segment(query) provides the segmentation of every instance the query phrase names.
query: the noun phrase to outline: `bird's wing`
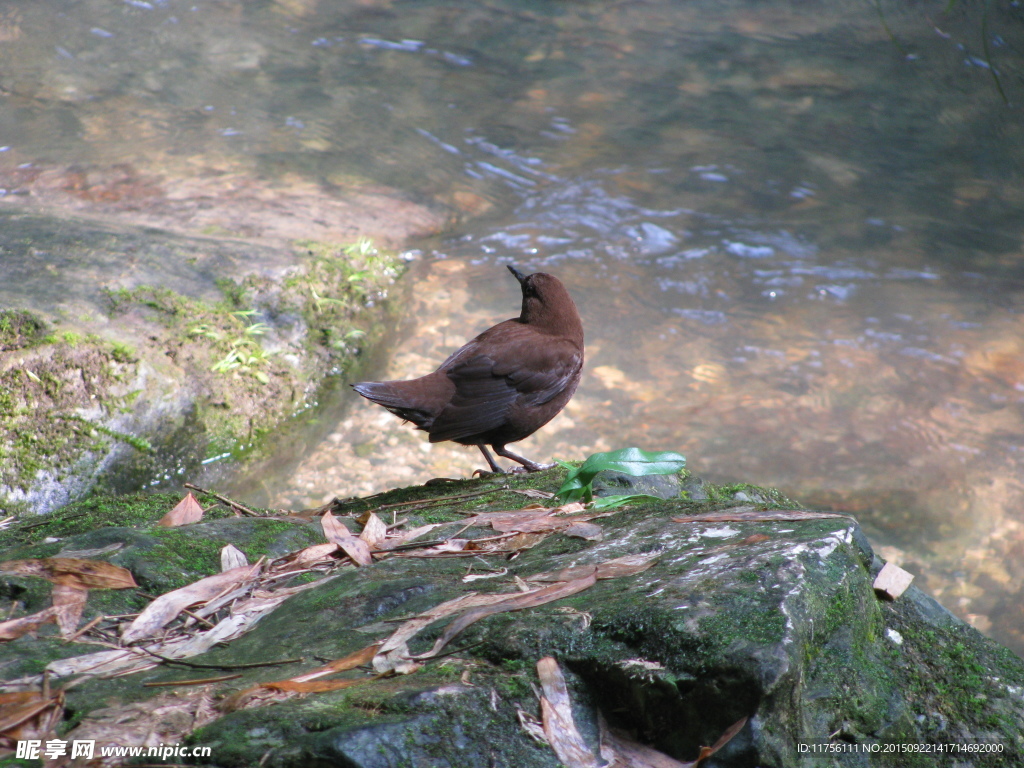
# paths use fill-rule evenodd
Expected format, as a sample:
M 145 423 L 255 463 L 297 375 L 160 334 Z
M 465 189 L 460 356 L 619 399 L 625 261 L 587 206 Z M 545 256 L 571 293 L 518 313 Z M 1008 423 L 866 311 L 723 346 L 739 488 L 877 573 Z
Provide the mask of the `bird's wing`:
M 522 397 L 522 401 L 527 405 L 535 406 L 547 403 L 566 389 L 579 373 L 584 358 L 578 347 L 564 339 L 552 340 L 539 343 L 524 341 L 520 356 L 495 365 L 493 372 L 495 376 L 504 377 Z
M 518 396 L 517 390 L 502 376 L 494 375 L 495 361 L 486 354 L 462 355 L 446 373 L 455 385 L 455 392 L 449 403 L 436 417 L 430 429 L 431 443 L 459 439 L 485 433 L 502 425 L 507 417 L 508 410 Z
M 551 400 L 568 386 L 582 366 L 582 356 L 579 350 L 568 341 L 546 338 L 541 341 L 526 334 L 504 339 L 502 344 L 497 346 L 478 343 L 479 337 L 450 358 L 442 367 L 455 386 L 455 393 L 449 404 L 436 418 L 430 429 L 431 442 L 439 442 L 483 434 L 506 423 L 510 407 L 521 397 L 526 405 L 540 405 Z

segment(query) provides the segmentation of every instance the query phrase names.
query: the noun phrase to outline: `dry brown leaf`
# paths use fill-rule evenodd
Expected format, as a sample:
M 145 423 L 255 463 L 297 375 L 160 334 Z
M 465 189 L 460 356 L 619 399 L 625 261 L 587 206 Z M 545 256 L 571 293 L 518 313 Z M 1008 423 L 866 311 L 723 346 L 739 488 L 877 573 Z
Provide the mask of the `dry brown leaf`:
M 701 754 L 694 763 L 695 766 L 718 751 L 736 736 L 743 728 L 747 722 L 748 717 L 743 717 L 728 728 L 711 747 L 701 747 Z M 705 750 L 709 751 L 705 754 Z
M 571 709 L 571 704 L 564 678 L 555 659 L 551 657 L 545 657 L 536 662 L 543 693 L 540 700 L 544 735 L 559 759 L 568 768 L 598 768 L 600 762 L 586 743 L 575 725 Z
M 189 492 L 181 501 L 157 522 L 157 526 L 174 527 L 199 522 L 203 516 L 203 509 L 193 494 Z
M 501 532 L 520 532 L 524 533 L 562 531 L 580 523 L 585 523 L 591 520 L 616 514 L 619 510 L 599 511 L 573 514 L 553 515 L 538 515 L 517 520 L 513 519 L 505 520 L 494 520 L 491 524 L 494 530 Z M 566 509 L 571 506 L 583 506 L 575 503 L 575 505 L 566 505 Z
M 516 594 L 496 603 L 472 609 L 461 615 L 447 626 L 430 651 L 410 658 L 417 659 L 428 659 L 438 654 L 444 646 L 471 624 L 485 617 L 499 613 L 535 607 L 567 597 L 589 588 L 596 583 L 594 568 L 588 576 L 525 593 Z
M 65 740 L 94 740 L 96 760 L 87 762 L 90 767 L 115 765 L 109 758 L 101 762 L 99 756 L 102 748 L 113 745 L 120 747 L 157 747 L 167 744 L 181 744 L 189 733 L 209 723 L 220 715 L 213 706 L 211 686 L 189 688 L 184 690 L 164 691 L 145 701 L 124 704 L 116 703 L 91 710 L 75 728 L 61 737 Z M 150 765 L 172 765 L 177 761 L 151 760 Z M 85 760 L 77 760 L 72 764 L 76 766 L 87 764 Z M 48 767 L 57 764 L 46 761 Z
M 390 536 L 382 542 L 379 548 L 383 551 L 389 551 L 400 545 L 408 543 L 422 536 L 432 530 L 445 524 L 437 523 L 420 526 L 397 535 Z
M 743 506 L 719 512 L 699 515 L 680 516 L 671 518 L 673 522 L 687 523 L 696 522 L 750 522 L 773 521 L 793 522 L 807 520 L 839 518 L 849 520 L 854 520 L 851 516 L 843 514 L 804 510 L 759 510 L 750 506 Z
M 465 520 L 466 525 L 482 526 L 489 525 L 508 525 L 533 519 L 548 517 L 554 510 L 537 504 L 519 510 L 509 511 L 485 512 L 479 513 Z
M 224 699 L 217 705 L 217 709 L 224 714 L 244 709 L 253 708 L 266 704 L 283 701 L 293 697 L 290 693 L 272 690 L 261 685 L 257 685 L 237 691 Z
M 335 542 L 312 545 L 296 552 L 290 553 L 274 561 L 271 566 L 271 573 L 278 574 L 299 570 L 305 570 L 315 565 L 335 560 L 332 556 L 339 548 Z
M 52 604 L 57 609 L 56 620 L 62 638 L 67 639 L 73 636 L 79 624 L 88 596 L 88 591 L 77 587 L 64 584 L 54 584 L 52 594 Z
M 248 560 L 243 552 L 231 544 L 227 544 L 220 550 L 221 572 L 248 565 Z
M 561 506 L 552 508 L 536 503 L 530 504 L 518 510 L 479 513 L 465 520 L 465 524 L 470 525 L 490 525 L 497 531 L 516 530 L 519 523 L 526 524 L 529 520 L 549 518 L 555 516 L 579 513 L 584 511 L 585 505 L 579 502 L 572 502 Z M 600 516 L 613 513 L 596 513 L 592 516 Z
M 18 618 L 0 622 L 0 641 L 14 640 L 28 633 L 33 632 L 41 625 L 55 621 L 58 610 L 54 605 L 36 613 Z
M 375 513 L 369 513 L 368 517 L 360 534 L 359 538 L 365 542 L 371 551 L 379 551 L 387 535 L 387 526 Z
M 122 642 L 127 644 L 150 636 L 170 622 L 185 609 L 197 604 L 207 602 L 253 578 L 258 574 L 259 564 L 252 566 L 242 566 L 207 577 L 177 590 L 162 595 L 149 604 L 122 633 Z
M 228 712 L 234 711 L 270 701 L 280 701 L 290 697 L 281 694 L 326 692 L 345 688 L 379 679 L 382 675 L 350 679 L 324 681 L 315 679 L 323 676 L 349 670 L 370 662 L 381 647 L 381 643 L 375 643 L 317 669 L 289 679 L 260 684 L 237 692 L 224 701 L 220 707 L 221 711 Z
M 479 606 L 492 604 L 507 599 L 507 595 L 501 594 L 482 595 L 471 592 L 440 604 L 403 623 L 384 641 L 373 660 L 373 668 L 379 673 L 387 672 L 395 669 L 400 664 L 411 658 L 407 645 L 408 641 L 424 628 L 441 619 L 459 612 Z
M 564 529 L 579 521 L 566 518 L 559 518 L 548 515 L 542 515 L 519 520 L 495 521 L 491 524 L 494 530 L 503 533 L 529 533 L 552 532 Z
M 318 680 L 306 682 L 282 681 L 265 684 L 265 687 L 276 691 L 296 693 L 310 693 L 327 692 L 346 688 L 374 681 L 390 674 L 381 674 L 370 677 L 333 680 Z
M 569 536 L 581 538 L 586 540 L 597 541 L 603 539 L 604 533 L 603 529 L 599 525 L 589 522 L 579 522 L 571 525 L 564 529 L 563 533 Z
M 306 682 L 327 675 L 349 670 L 370 662 L 379 651 L 383 643 L 377 642 L 315 670 L 290 678 L 290 682 Z
M 58 691 L 46 698 L 40 691 L 19 691 L 21 692 L 0 693 L 0 748 L 14 749 L 18 740 L 52 738 L 56 726 L 63 717 L 64 703 L 64 691 Z
M 515 552 L 525 550 L 535 546 L 548 538 L 549 533 L 518 533 L 516 535 L 504 538 L 500 542 L 500 546 L 495 548 L 493 551 Z
M 334 515 L 328 511 L 321 515 L 321 525 L 325 536 L 331 541 L 336 541 L 340 538 L 353 536 L 346 526 Z
M 72 558 L 43 558 L 39 559 L 15 560 L 0 563 L 0 571 L 11 572 L 40 577 L 55 583 L 85 589 L 121 589 L 138 587 L 131 573 L 126 569 L 103 561 Z
M 337 544 L 349 557 L 355 563 L 360 566 L 370 565 L 373 561 L 370 548 L 363 540 L 351 534 L 345 525 L 330 512 L 326 512 L 321 518 L 321 523 L 324 533 L 328 540 Z

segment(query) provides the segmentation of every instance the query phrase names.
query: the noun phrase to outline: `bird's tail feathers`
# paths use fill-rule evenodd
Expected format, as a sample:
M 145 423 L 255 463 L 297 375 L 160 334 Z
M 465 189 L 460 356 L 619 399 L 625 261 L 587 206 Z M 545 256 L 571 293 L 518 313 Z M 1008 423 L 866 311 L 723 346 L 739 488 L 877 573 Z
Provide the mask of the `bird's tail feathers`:
M 401 418 L 411 422 L 421 429 L 428 429 L 434 418 L 434 414 L 421 404 L 416 403 L 409 393 L 402 391 L 401 385 L 408 382 L 363 382 L 352 385 L 353 389 L 362 396 L 380 405 Z

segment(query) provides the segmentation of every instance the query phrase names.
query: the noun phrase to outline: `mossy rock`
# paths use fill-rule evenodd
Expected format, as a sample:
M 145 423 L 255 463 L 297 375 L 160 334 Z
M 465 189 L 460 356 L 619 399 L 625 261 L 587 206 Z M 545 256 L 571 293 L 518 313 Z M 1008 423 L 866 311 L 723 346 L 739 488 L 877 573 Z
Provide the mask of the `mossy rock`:
M 554 656 L 566 676 L 576 721 L 584 740 L 596 751 L 599 716 L 636 739 L 678 760 L 690 760 L 742 717 L 750 720 L 707 764 L 712 768 L 939 765 L 959 768 L 1014 765 L 1024 760 L 1024 661 L 963 623 L 914 586 L 896 601 L 881 600 L 871 585 L 881 565 L 854 519 L 793 510 L 769 490 L 743 485 L 743 494 L 766 500 L 758 504 L 736 502 L 737 488 L 700 484 L 709 500 L 667 499 L 630 505 L 598 520 L 605 536 L 598 542 L 554 534 L 519 554 L 450 558 L 387 557 L 359 569 L 349 567 L 289 598 L 245 635 L 193 658 L 205 671 L 168 665 L 116 680 L 91 679 L 68 689 L 67 739 L 90 723 L 93 711 L 149 701 L 176 688 L 143 688 L 142 683 L 173 683 L 237 668 L 240 678 L 207 686 L 215 702 L 260 683 L 289 678 L 383 640 L 407 619 L 470 591 L 518 594 L 512 579 L 646 553 L 654 558 L 650 569 L 602 581 L 563 600 L 476 621 L 414 673 L 375 680 L 369 671 L 348 672 L 356 686 L 223 714 L 194 732 L 164 738 L 209 748 L 209 757 L 182 759 L 206 766 L 440 766 L 557 767 L 556 754 L 524 733 L 520 712 L 538 716 L 536 662 Z M 121 560 L 140 577 L 161 570 L 145 554 L 170 564 L 162 548 L 207 541 L 172 566 L 190 577 L 215 567 L 205 550 L 231 540 L 253 557 L 320 540 L 316 525 L 278 531 L 267 521 L 222 518 L 167 532 L 136 516 L 132 524 L 74 533 L 59 544 L 70 547 L 121 538 L 128 543 Z M 526 477 L 492 478 L 405 489 L 337 506 L 341 518 L 400 508 L 413 526 L 429 520 L 443 524 L 430 538 L 490 536 L 490 529 L 463 527 L 469 513 L 521 508 L 526 502 L 516 489 L 555 490 L 565 473 L 556 470 Z M 6 678 L 37 674 L 49 661 L 93 649 L 61 642 L 45 627 L 37 639 L 23 638 L 1 649 Z M 428 626 L 409 642 L 413 655 L 431 648 L 447 621 Z M 971 743 L 1001 752 L 909 752 Z M 464 582 L 468 569 L 506 571 L 501 577 Z M 800 745 L 845 745 L 843 752 L 809 755 Z M 731 521 L 706 517 L 715 512 L 733 516 Z M 181 686 L 179 695 L 195 695 L 193 686 Z M 252 668 L 252 661 L 282 663 Z

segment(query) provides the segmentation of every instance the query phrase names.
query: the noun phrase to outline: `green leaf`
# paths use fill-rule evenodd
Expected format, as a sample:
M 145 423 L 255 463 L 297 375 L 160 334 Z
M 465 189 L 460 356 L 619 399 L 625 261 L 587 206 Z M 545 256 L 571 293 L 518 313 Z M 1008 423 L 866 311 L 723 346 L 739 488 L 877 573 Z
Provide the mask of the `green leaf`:
M 685 466 L 685 457 L 678 453 L 669 451 L 661 452 L 648 452 L 634 447 L 607 452 L 597 453 L 587 458 L 581 466 L 570 470 L 568 477 L 556 494 L 556 499 L 563 503 L 584 499 L 589 502 L 593 499 L 592 482 L 598 473 L 605 470 L 617 471 L 634 476 L 641 476 L 676 473 Z

